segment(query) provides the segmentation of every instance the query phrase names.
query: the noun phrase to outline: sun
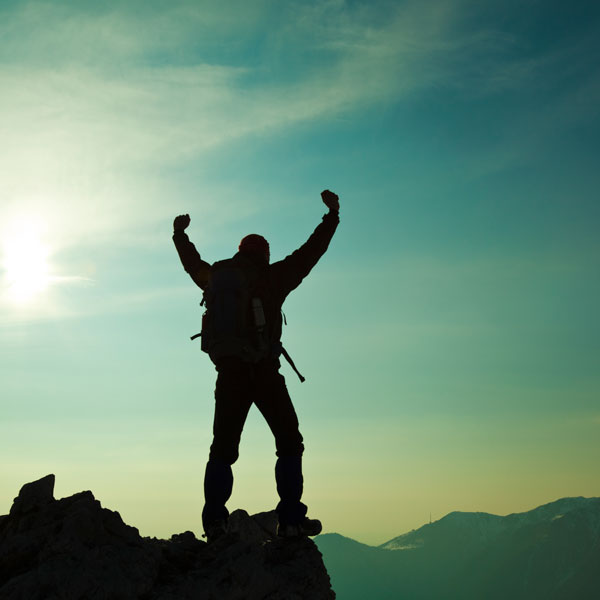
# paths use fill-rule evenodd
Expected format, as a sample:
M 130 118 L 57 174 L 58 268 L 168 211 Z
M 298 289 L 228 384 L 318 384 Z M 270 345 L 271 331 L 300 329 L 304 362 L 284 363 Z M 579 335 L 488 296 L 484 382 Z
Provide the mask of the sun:
M 38 227 L 31 225 L 24 225 L 17 233 L 13 233 L 4 240 L 3 249 L 3 266 L 5 283 L 7 287 L 9 299 L 17 303 L 26 303 L 32 300 L 48 287 L 50 282 L 49 251 L 43 241 Z

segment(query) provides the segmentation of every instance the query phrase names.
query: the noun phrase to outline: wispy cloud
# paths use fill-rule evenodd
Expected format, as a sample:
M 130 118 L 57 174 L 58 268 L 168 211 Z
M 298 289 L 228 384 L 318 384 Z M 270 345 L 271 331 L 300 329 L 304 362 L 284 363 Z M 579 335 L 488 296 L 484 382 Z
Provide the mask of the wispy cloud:
M 2 23 L 3 60 L 0 64 L 0 130 L 2 134 L 0 188 L 3 221 L 7 222 L 13 213 L 37 213 L 52 221 L 57 240 L 67 246 L 118 234 L 126 223 L 151 224 L 173 212 L 163 200 L 177 194 L 159 179 L 162 170 L 201 158 L 207 151 L 253 134 L 267 135 L 298 124 L 350 113 L 357 108 L 410 93 L 441 75 L 430 56 L 458 46 L 447 39 L 448 11 L 442 2 L 426 10 L 410 4 L 401 10 L 392 5 L 378 11 L 334 1 L 286 9 L 271 28 L 264 24 L 276 5 L 264 2 L 230 13 L 210 3 L 200 9 L 193 3 L 152 12 L 123 7 L 111 11 L 75 9 L 69 4 L 24 3 L 4 12 Z M 240 216 L 241 206 L 227 206 L 214 195 L 205 192 L 204 214 Z M 216 59 L 211 48 L 227 40 L 234 49 Z
M 36 211 L 51 219 L 63 247 L 119 236 L 135 222 L 141 230 L 169 217 L 177 203 L 176 182 L 161 180 L 161 172 L 193 161 L 201 170 L 203 155 L 254 134 L 263 136 L 326 119 L 351 116 L 362 108 L 400 99 L 426 90 L 470 84 L 465 93 L 493 93 L 520 85 L 547 68 L 544 57 L 515 60 L 508 51 L 516 40 L 486 26 L 473 29 L 464 24 L 477 10 L 466 1 L 355 4 L 337 0 L 322 2 L 282 5 L 270 2 L 238 4 L 236 10 L 224 10 L 219 3 L 181 3 L 165 9 L 129 3 L 108 8 L 73 7 L 70 3 L 32 2 L 5 9 L 1 22 L 0 103 L 1 215 L 5 223 L 13 212 Z M 519 160 L 509 132 L 488 155 L 474 157 L 472 171 L 477 174 Z M 204 211 L 208 221 L 238 218 L 247 208 L 204 190 Z M 550 107 L 537 117 L 545 122 L 554 118 Z M 523 132 L 522 122 L 506 130 Z M 556 107 L 561 116 L 569 112 Z
M 245 61 L 211 62 L 208 51 L 194 50 L 190 32 L 193 24 L 209 35 L 204 12 L 185 12 L 194 22 L 186 24 L 179 40 L 173 26 L 181 23 L 181 8 L 154 15 L 137 14 L 135 23 L 128 14 L 70 14 L 46 4 L 33 4 L 10 18 L 13 60 L 0 65 L 0 82 L 4 91 L 0 106 L 7 145 L 15 159 L 34 156 L 33 166 L 48 161 L 48 154 L 63 160 L 92 159 L 105 166 L 129 161 L 171 163 L 248 134 L 330 116 L 369 103 L 395 98 L 452 76 L 447 67 L 456 56 L 481 44 L 481 40 L 456 35 L 457 4 L 438 2 L 425 7 L 417 3 L 373 9 L 362 7 L 351 9 L 345 2 L 333 1 L 297 8 L 279 28 L 257 30 L 253 32 L 271 50 L 269 56 Z M 277 63 L 279 53 L 289 59 L 289 64 Z M 298 53 L 308 60 L 293 61 Z M 265 70 L 273 72 L 273 78 L 265 77 Z

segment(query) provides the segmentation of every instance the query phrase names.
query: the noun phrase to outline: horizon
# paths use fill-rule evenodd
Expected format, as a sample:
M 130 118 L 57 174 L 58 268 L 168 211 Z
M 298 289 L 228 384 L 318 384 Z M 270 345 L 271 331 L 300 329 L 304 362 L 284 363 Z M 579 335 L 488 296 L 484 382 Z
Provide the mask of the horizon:
M 86 489 L 147 536 L 166 537 L 188 529 L 201 536 L 202 483 L 211 435 L 215 370 L 191 336 L 201 328 L 200 293 L 183 270 L 171 239 L 173 217 L 190 213 L 189 237 L 209 263 L 234 255 L 241 237 L 255 231 L 269 240 L 273 262 L 289 254 L 306 240 L 326 211 L 319 194 L 327 188 L 339 194 L 341 222 L 326 254 L 286 301 L 283 343 L 307 381 L 301 384 L 285 362 L 282 367 L 304 438 L 304 501 L 324 528 L 376 546 L 389 532 L 416 529 L 432 515 L 461 510 L 505 514 L 524 512 L 557 497 L 599 497 L 600 430 L 599 207 L 598 201 L 600 5 L 587 0 L 568 6 L 560 2 L 405 1 L 235 2 L 227 7 L 215 1 L 84 3 L 0 0 L 0 125 L 3 135 L 0 175 L 0 453 L 0 513 L 4 514 L 22 484 L 55 472 L 58 498 Z M 276 506 L 273 435 L 254 407 L 244 429 L 229 508 L 258 513 Z
M 431 516 L 429 521 L 403 532 L 386 539 L 382 542 L 377 544 L 369 544 L 360 540 L 347 536 L 343 532 L 333 531 L 324 531 L 317 535 L 314 539 L 327 535 L 334 535 L 339 536 L 372 548 L 379 548 L 396 539 L 419 530 L 429 525 L 433 525 L 454 514 L 469 515 L 485 515 L 503 518 L 530 513 L 546 507 L 566 501 L 579 500 L 585 501 L 590 500 L 600 500 L 600 496 L 569 496 L 555 499 L 521 512 L 502 514 L 490 513 L 483 511 L 464 511 L 457 509 L 451 511 L 438 518 Z M 113 507 L 102 504 L 102 499 L 97 497 L 92 490 L 80 490 L 79 492 L 89 491 L 93 494 L 95 499 L 100 502 L 103 508 L 119 513 L 118 507 Z M 136 523 L 124 521 L 129 526 L 136 527 Z M 140 535 L 147 537 L 154 537 L 152 536 L 145 536 L 140 531 Z M 54 493 L 55 500 L 59 500 L 63 498 L 57 498 Z M 46 477 L 54 474 L 47 474 Z M 183 532 L 173 532 L 174 534 Z

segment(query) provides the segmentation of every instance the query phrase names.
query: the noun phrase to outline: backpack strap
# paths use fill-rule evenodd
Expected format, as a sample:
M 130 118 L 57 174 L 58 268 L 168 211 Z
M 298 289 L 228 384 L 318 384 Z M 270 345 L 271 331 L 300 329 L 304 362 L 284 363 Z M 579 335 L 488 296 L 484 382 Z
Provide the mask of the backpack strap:
M 281 346 L 281 353 L 299 378 L 301 382 L 305 382 L 305 379 L 298 370 L 295 365 L 294 362 L 288 353 L 282 345 Z
M 204 289 L 202 301 L 200 303 L 200 307 L 206 306 L 206 292 Z M 198 338 L 199 336 L 200 338 L 202 334 L 203 333 L 199 332 L 190 337 L 191 342 L 192 341 Z

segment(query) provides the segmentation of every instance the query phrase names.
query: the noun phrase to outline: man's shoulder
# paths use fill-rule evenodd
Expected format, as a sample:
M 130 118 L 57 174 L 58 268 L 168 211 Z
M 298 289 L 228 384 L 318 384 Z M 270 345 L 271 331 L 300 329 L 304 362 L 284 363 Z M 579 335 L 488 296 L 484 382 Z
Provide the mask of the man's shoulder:
M 262 270 L 270 265 L 261 265 L 240 253 L 237 253 L 232 257 L 219 260 L 210 265 L 211 269 L 228 268 Z

